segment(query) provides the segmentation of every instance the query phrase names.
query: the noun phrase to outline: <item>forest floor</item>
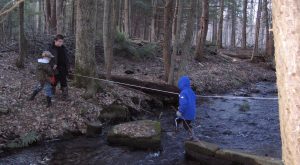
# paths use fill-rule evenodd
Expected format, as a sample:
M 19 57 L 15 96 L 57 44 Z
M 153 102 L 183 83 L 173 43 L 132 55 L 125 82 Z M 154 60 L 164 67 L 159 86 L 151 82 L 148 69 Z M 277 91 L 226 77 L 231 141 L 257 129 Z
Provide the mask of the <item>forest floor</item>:
M 133 103 L 132 98 L 139 98 L 145 100 L 152 100 L 151 96 L 136 90 L 126 88 L 110 84 L 105 86 L 103 92 L 97 93 L 95 98 L 87 100 L 83 99 L 84 90 L 73 87 L 70 82 L 69 96 L 71 101 L 65 102 L 60 99 L 61 96 L 59 92 L 54 98 L 53 106 L 50 108 L 45 108 L 45 99 L 41 94 L 33 101 L 26 101 L 36 83 L 34 72 L 35 72 L 35 60 L 31 59 L 26 59 L 25 69 L 19 69 L 15 67 L 15 60 L 18 54 L 12 52 L 0 53 L 0 150 L 6 144 L 19 137 L 33 131 L 40 135 L 42 139 L 51 139 L 61 137 L 66 130 L 75 130 L 85 134 L 86 126 L 86 122 L 92 121 L 96 121 L 103 107 L 112 103 L 118 100 L 134 109 L 139 110 L 143 109 L 138 105 Z M 189 73 L 187 74 L 191 77 L 192 82 L 198 93 L 221 93 L 238 88 L 244 85 L 261 81 L 276 81 L 275 72 L 267 67 L 264 63 L 253 64 L 248 61 L 232 61 L 216 55 L 209 55 L 200 63 L 195 61 L 190 63 L 188 67 Z M 113 69 L 113 74 L 126 76 L 145 81 L 158 82 L 163 83 L 163 63 L 161 57 L 155 57 L 145 60 L 134 60 L 122 57 L 115 57 Z M 126 74 L 131 70 L 131 74 Z

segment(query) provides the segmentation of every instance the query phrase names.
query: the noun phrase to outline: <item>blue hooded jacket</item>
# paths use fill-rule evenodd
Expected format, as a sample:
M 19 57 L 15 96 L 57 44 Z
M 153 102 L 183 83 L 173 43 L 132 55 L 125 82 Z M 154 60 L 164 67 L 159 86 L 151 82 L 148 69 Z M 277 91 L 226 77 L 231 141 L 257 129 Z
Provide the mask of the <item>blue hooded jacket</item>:
M 194 92 L 191 88 L 190 83 L 190 79 L 186 76 L 182 76 L 178 82 L 178 86 L 180 90 L 179 101 L 179 113 L 180 111 L 182 115 L 182 119 L 187 120 L 191 120 L 191 121 L 195 120 L 196 116 L 196 96 Z

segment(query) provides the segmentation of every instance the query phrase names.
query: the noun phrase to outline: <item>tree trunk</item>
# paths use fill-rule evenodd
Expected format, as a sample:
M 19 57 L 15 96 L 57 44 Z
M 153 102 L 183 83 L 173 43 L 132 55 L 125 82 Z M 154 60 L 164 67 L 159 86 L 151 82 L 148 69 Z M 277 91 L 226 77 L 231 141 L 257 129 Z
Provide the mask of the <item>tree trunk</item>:
M 171 57 L 170 52 L 171 54 L 171 48 L 172 30 L 173 12 L 173 5 L 174 1 L 172 0 L 166 0 L 164 11 L 164 33 L 163 50 L 164 67 L 165 77 L 165 81 L 168 82 L 169 71 L 170 67 Z
M 298 165 L 300 161 L 300 154 L 299 150 L 300 146 L 300 128 L 299 130 L 300 122 L 300 74 L 300 46 L 299 42 L 300 36 L 300 4 L 299 0 L 289 0 L 285 1 L 279 0 L 272 0 L 273 13 L 273 27 L 274 31 L 276 54 L 275 52 L 276 60 L 277 85 L 279 90 L 279 103 L 280 125 L 282 145 L 282 157 L 285 165 Z
M 213 30 L 212 39 L 212 43 L 216 45 L 217 39 L 217 21 L 214 17 L 213 22 Z
M 232 0 L 232 7 L 231 11 L 232 9 L 231 13 L 232 11 L 231 15 L 232 13 L 231 17 L 232 21 L 231 36 L 231 47 L 234 48 L 236 47 L 236 1 L 234 0 Z
M 178 0 L 176 7 L 177 7 L 177 12 L 176 19 L 174 17 L 174 20 L 176 20 L 176 29 L 175 37 L 172 55 L 171 58 L 171 62 L 170 71 L 168 79 L 168 84 L 173 85 L 174 85 L 174 77 L 175 63 L 177 58 L 180 41 L 181 23 L 182 16 L 183 4 L 183 0 Z
M 173 15 L 172 30 L 172 43 L 171 41 L 173 47 L 175 40 L 176 33 L 177 23 L 178 8 L 179 0 L 175 0 L 176 4 L 175 2 L 175 7 Z
M 223 28 L 223 20 L 224 4 L 224 0 L 220 0 L 220 11 L 219 15 L 220 13 L 219 24 L 218 31 L 217 44 L 217 48 L 220 49 L 222 48 L 222 38 L 223 32 L 222 34 Z
M 124 7 L 124 27 L 125 33 L 127 37 L 130 37 L 130 31 L 129 16 L 130 16 L 129 11 L 130 13 L 129 8 L 129 0 L 125 0 Z
M 262 3 L 262 0 L 259 0 L 257 14 L 256 22 L 255 37 L 255 42 L 253 51 L 251 59 L 252 62 L 254 60 L 254 56 L 257 56 L 259 52 L 259 47 L 258 42 L 259 44 L 259 35 L 261 20 Z
M 156 26 L 157 10 L 157 0 L 152 0 L 152 9 L 153 7 L 152 11 L 151 26 L 151 35 L 150 40 L 151 42 L 155 42 L 156 40 Z
M 56 22 L 57 24 L 56 17 L 56 0 L 52 0 L 50 4 L 51 8 L 50 21 L 50 34 L 54 34 L 56 31 Z
M 266 42 L 265 48 L 265 52 L 267 53 L 269 49 L 269 41 L 270 37 L 269 26 L 269 21 L 268 6 L 268 0 L 264 0 L 264 11 L 265 27 L 265 31 L 266 35 L 265 36 L 265 44 Z
M 77 5 L 76 28 L 76 41 L 75 64 L 75 72 L 80 75 L 89 76 L 95 77 L 97 72 L 95 60 L 95 39 L 96 17 L 96 7 L 97 5 L 96 0 L 88 0 L 90 1 L 82 0 L 77 0 Z M 95 81 L 90 79 L 76 77 L 76 85 L 87 88 L 87 92 L 86 92 L 89 96 L 94 94 L 96 91 Z
M 208 28 L 208 26 L 209 6 L 208 0 L 203 0 L 202 3 L 202 14 L 200 22 L 201 26 L 198 33 L 196 49 L 195 54 L 196 54 L 196 58 L 197 60 L 201 60 L 204 55 L 204 50 L 206 39 Z
M 179 67 L 178 72 L 176 80 L 178 81 L 179 77 L 186 74 L 187 72 L 187 68 L 190 55 L 190 50 L 192 46 L 193 38 L 194 25 L 196 8 L 197 3 L 195 0 L 191 0 L 190 3 L 190 11 L 188 14 L 187 19 L 188 17 L 186 28 L 186 33 L 183 44 L 182 45 L 183 52 L 178 61 L 179 65 L 178 63 Z
M 242 23 L 243 21 L 242 26 L 242 48 L 245 49 L 246 49 L 247 45 L 247 30 L 246 32 L 247 28 L 247 6 L 248 2 L 247 0 L 243 0 L 243 19 Z
M 19 56 L 16 62 L 16 66 L 19 68 L 23 68 L 24 66 L 24 60 L 26 52 L 25 53 L 26 49 L 26 41 L 24 31 L 24 2 L 21 2 L 19 5 Z
M 51 5 L 50 0 L 45 0 L 44 2 L 44 6 L 45 22 L 45 30 L 49 35 L 50 31 L 50 26 L 51 10 Z
M 64 20 L 63 9 L 64 0 L 56 0 L 56 17 L 57 21 L 56 26 L 57 24 L 57 29 L 56 33 L 59 34 L 63 34 L 64 25 L 64 21 L 62 20 Z

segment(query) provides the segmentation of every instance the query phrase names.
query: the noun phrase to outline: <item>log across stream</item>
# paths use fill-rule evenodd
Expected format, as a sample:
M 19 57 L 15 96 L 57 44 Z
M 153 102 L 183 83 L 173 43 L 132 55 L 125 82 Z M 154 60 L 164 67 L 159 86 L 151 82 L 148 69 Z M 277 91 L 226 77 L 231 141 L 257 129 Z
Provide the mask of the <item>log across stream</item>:
M 271 100 L 236 100 L 214 99 L 198 99 L 197 120 L 194 124 L 194 128 L 197 135 L 201 140 L 217 144 L 223 148 L 238 150 L 248 153 L 279 158 L 281 157 L 281 142 L 279 129 L 278 112 L 278 105 L 277 101 Z M 148 151 L 134 150 L 124 147 L 109 146 L 106 140 L 105 134 L 95 138 L 80 137 L 66 141 L 58 141 L 46 142 L 42 144 L 21 150 L 14 151 L 0 158 L 0 164 L 82 164 L 171 164 L 199 164 L 185 159 L 184 147 L 184 143 L 187 133 L 182 129 L 176 136 L 173 131 L 173 122 L 174 112 L 170 110 L 162 110 L 161 120 L 162 128 L 162 150 L 156 151 Z M 253 85 L 252 93 L 249 93 L 243 88 L 227 95 L 233 95 L 266 96 L 273 97 L 277 95 L 276 91 L 276 87 L 275 83 L 264 82 Z M 153 116 L 149 119 L 159 119 Z

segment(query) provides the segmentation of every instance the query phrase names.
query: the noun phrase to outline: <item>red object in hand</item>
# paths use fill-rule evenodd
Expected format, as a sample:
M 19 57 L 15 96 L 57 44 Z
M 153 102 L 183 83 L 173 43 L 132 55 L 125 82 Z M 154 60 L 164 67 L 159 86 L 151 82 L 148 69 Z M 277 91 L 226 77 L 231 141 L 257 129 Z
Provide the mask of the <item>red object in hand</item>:
M 56 84 L 56 80 L 54 75 L 50 77 L 50 81 L 51 85 L 55 85 Z

